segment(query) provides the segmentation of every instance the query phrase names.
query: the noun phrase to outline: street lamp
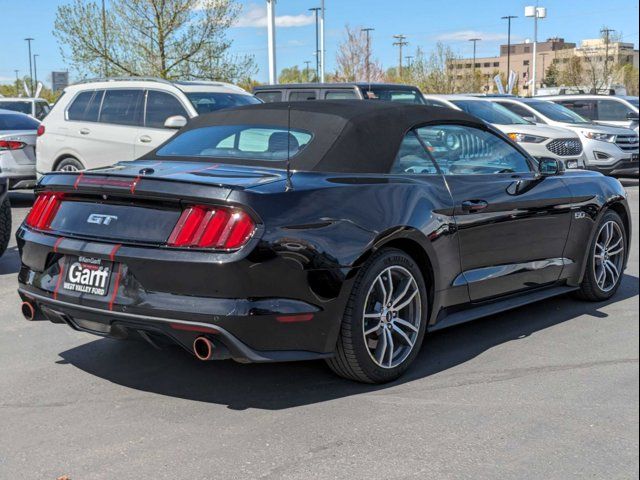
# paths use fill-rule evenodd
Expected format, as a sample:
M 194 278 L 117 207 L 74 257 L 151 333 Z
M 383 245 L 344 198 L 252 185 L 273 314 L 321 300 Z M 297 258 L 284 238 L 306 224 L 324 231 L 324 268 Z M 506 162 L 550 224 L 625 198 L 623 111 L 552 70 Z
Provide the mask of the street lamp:
M 268 47 L 269 71 L 269 84 L 276 84 L 276 60 L 275 37 L 275 6 L 276 0 L 267 0 L 267 11 Z
M 538 19 L 543 19 L 547 17 L 547 12 L 545 7 L 532 6 L 526 6 L 525 9 L 525 17 L 534 18 L 534 40 L 533 44 L 532 79 L 532 83 L 531 96 L 535 96 L 536 92 L 536 85 L 537 73 L 536 69 L 537 63 L 537 43 L 538 23 Z
M 365 59 L 366 77 L 367 81 L 369 84 L 371 83 L 370 74 L 370 32 L 374 30 L 373 28 L 367 27 L 360 30 L 365 33 L 366 37 L 366 61 Z
M 38 81 L 37 72 L 37 57 L 40 55 L 38 54 L 33 54 L 33 58 L 34 78 L 34 86 L 38 87 L 37 86 Z
M 32 61 L 31 46 L 31 42 L 35 39 L 33 38 L 29 37 L 24 39 L 28 44 L 29 67 L 29 79 L 30 87 L 29 85 L 30 90 L 33 90 L 33 78 Z
M 321 11 L 321 7 L 315 7 L 308 10 L 314 12 L 315 18 L 315 39 L 316 47 L 315 51 L 316 61 L 316 82 L 320 77 L 320 62 L 319 39 L 319 12 Z
M 510 57 L 511 35 L 511 20 L 519 17 L 511 15 L 510 15 L 506 16 L 501 17 L 501 19 L 506 19 L 508 22 L 508 39 L 507 48 L 508 46 L 507 53 L 507 80 L 508 80 L 510 73 Z
M 471 42 L 473 42 L 473 67 L 472 71 L 475 79 L 476 59 L 476 46 L 478 41 L 482 41 L 481 40 L 480 38 L 472 38 L 468 40 Z

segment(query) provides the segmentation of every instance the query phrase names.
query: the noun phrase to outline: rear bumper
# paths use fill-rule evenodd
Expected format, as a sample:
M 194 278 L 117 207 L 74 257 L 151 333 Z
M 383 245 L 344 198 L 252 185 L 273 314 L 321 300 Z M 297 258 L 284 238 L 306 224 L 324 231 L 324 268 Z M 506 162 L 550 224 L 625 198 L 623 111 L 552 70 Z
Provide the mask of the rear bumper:
M 76 330 L 103 336 L 123 339 L 135 334 L 163 336 L 192 353 L 193 340 L 197 337 L 205 336 L 211 340 L 215 347 L 214 359 L 225 359 L 229 358 L 242 363 L 258 363 L 323 359 L 333 357 L 333 352 L 325 353 L 297 350 L 283 350 L 261 351 L 252 348 L 228 331 L 212 321 L 197 321 L 174 318 L 169 315 L 161 317 L 125 312 L 106 311 L 102 309 L 58 300 L 20 287 L 19 294 L 22 300 L 34 306 L 37 320 L 48 320 L 54 323 L 64 323 Z
M 170 338 L 190 351 L 193 340 L 201 334 L 210 335 L 220 343 L 221 351 L 228 350 L 228 357 L 242 361 L 282 361 L 324 358 L 333 354 L 341 320 L 352 282 L 341 269 L 302 270 L 299 264 L 275 254 L 257 258 L 238 258 L 224 262 L 215 254 L 111 244 L 53 236 L 21 227 L 16 234 L 23 264 L 18 277 L 21 297 L 33 303 L 49 320 L 66 323 L 76 329 L 100 335 L 119 337 L 125 332 L 138 330 L 159 333 Z M 84 256 L 114 263 L 106 295 L 102 296 L 65 290 L 64 285 L 66 263 L 70 256 Z

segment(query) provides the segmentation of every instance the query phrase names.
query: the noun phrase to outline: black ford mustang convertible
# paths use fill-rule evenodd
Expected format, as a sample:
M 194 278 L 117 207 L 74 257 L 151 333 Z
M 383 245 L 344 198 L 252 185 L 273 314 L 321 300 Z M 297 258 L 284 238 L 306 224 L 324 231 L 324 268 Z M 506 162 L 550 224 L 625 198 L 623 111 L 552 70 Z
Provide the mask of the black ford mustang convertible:
M 60 172 L 47 175 L 38 184 L 36 202 L 17 234 L 22 263 L 19 279 L 23 314 L 30 320 L 46 319 L 83 331 L 116 338 L 139 337 L 154 345 L 176 343 L 203 360 L 232 358 L 241 362 L 258 362 L 324 359 L 338 375 L 364 382 L 384 382 L 397 378 L 416 357 L 425 333 L 571 291 L 590 302 L 610 298 L 619 286 L 629 251 L 630 215 L 625 193 L 618 181 L 589 171 L 565 171 L 553 159 L 535 159 L 483 122 L 456 110 L 376 102 L 327 101 L 249 106 L 198 117 L 167 142 L 140 159 L 82 173 Z

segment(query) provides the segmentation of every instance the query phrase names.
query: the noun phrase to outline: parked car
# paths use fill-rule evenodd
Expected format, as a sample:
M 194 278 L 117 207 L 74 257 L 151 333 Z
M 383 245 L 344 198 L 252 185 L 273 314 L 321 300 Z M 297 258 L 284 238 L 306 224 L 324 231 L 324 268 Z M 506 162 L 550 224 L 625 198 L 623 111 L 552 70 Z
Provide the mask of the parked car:
M 39 98 L 6 97 L 5 97 L 0 98 L 0 109 L 9 110 L 26 114 L 39 120 L 41 120 L 48 114 L 51 109 L 50 104 L 45 99 Z
M 398 378 L 416 358 L 425 333 L 561 294 L 575 291 L 587 300 L 604 301 L 616 293 L 628 258 L 632 222 L 625 191 L 616 179 L 585 170 L 564 171 L 562 163 L 550 158 L 539 162 L 484 121 L 457 110 L 385 102 L 327 101 L 252 105 L 196 118 L 173 138 L 137 160 L 85 172 L 59 172 L 46 175 L 38 185 L 35 204 L 16 234 L 22 263 L 18 279 L 24 317 L 31 320 L 47 319 L 90 333 L 118 338 L 140 335 L 154 345 L 160 337 L 176 343 L 201 360 L 232 358 L 242 362 L 260 362 L 325 359 L 337 374 L 361 382 L 385 382 Z
M 42 174 L 52 171 L 76 171 L 108 165 L 117 160 L 131 160 L 142 155 L 156 147 L 169 138 L 192 117 L 235 106 L 260 103 L 255 97 L 238 87 L 226 83 L 201 81 L 175 82 L 140 77 L 127 79 L 111 79 L 103 81 L 90 81 L 69 86 L 44 121 L 37 142 L 37 173 Z
M 36 179 L 35 166 L 36 161 L 35 154 L 35 145 L 40 122 L 25 114 L 7 110 L 0 110 L 0 178 L 6 179 L 10 189 L 33 188 Z
M 266 85 L 254 87 L 253 91 L 256 97 L 267 103 L 271 102 L 321 100 L 382 100 L 402 103 L 419 104 L 425 103 L 420 90 L 414 86 L 394 84 L 364 83 L 306 83 L 304 84 L 292 84 Z
M 547 100 L 542 100 L 535 98 L 496 97 L 487 97 L 489 101 L 494 101 L 526 119 L 537 123 L 567 128 L 572 130 L 580 136 L 584 149 L 587 169 L 595 170 L 607 175 L 618 176 L 628 175 L 637 176 L 639 172 L 639 143 L 638 134 L 627 128 L 598 125 L 567 108 Z
M 9 243 L 11 232 L 11 208 L 8 193 L 8 182 L 6 178 L 0 177 L 0 257 L 3 255 L 7 248 Z
M 625 127 L 633 129 L 638 133 L 639 129 L 639 97 L 625 96 L 581 95 L 558 95 L 545 98 L 572 110 L 581 116 L 599 124 L 621 127 Z
M 538 159 L 545 157 L 550 157 L 562 162 L 566 168 L 584 168 L 583 149 L 581 141 L 577 134 L 572 131 L 558 127 L 554 127 L 532 123 L 515 114 L 501 105 L 476 97 L 461 95 L 424 95 L 427 105 L 452 108 L 464 111 L 489 123 L 501 131 L 512 140 L 520 144 L 529 154 Z

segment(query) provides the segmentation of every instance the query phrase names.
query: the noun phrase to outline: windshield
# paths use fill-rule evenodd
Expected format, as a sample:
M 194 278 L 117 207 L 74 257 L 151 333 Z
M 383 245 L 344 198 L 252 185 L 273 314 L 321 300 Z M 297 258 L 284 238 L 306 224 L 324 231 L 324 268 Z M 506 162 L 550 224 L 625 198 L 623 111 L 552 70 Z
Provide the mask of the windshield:
M 536 102 L 527 102 L 528 106 L 536 110 L 551 120 L 566 123 L 576 124 L 591 123 L 591 122 L 573 111 L 561 105 L 548 101 L 540 101 Z
M 380 100 L 411 104 L 416 104 L 425 105 L 426 103 L 422 94 L 419 90 L 407 88 L 398 88 L 372 85 L 371 87 L 362 87 L 362 92 L 365 99 Z
M 32 113 L 31 108 L 31 102 L 19 101 L 0 101 L 0 109 L 4 109 L 18 112 L 23 113 L 30 115 Z
M 39 122 L 32 118 L 24 115 L 14 114 L 9 113 L 5 114 L 0 113 L 0 131 L 19 130 L 37 130 L 39 126 Z
M 222 109 L 246 105 L 261 103 L 257 98 L 251 95 L 219 92 L 187 92 L 186 95 L 195 108 L 198 114 L 204 114 L 214 112 Z
M 531 123 L 502 106 L 496 103 L 479 100 L 454 100 L 452 102 L 466 112 L 492 124 L 506 125 L 527 124 Z
M 158 157 L 188 157 L 225 158 L 270 161 L 281 161 L 292 158 L 304 149 L 312 141 L 312 136 L 309 132 L 302 130 L 288 130 L 282 127 L 257 125 L 222 125 L 198 128 L 186 131 L 176 136 L 156 152 Z

